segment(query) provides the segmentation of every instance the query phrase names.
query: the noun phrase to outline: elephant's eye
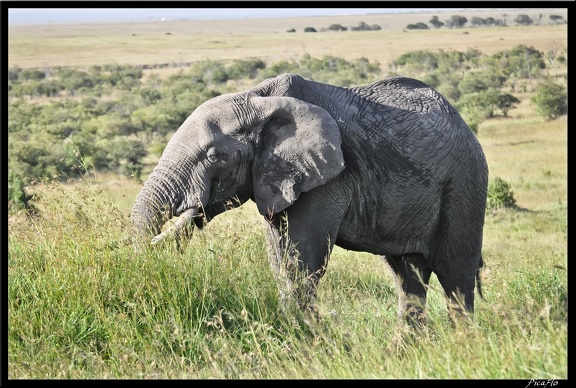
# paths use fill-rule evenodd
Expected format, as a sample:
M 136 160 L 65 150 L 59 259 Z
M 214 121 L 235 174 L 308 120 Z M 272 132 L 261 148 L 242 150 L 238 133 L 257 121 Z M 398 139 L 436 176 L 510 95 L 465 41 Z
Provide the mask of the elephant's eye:
M 228 158 L 227 154 L 220 152 L 218 152 L 215 148 L 211 148 L 206 153 L 207 159 L 210 163 L 223 162 L 221 163 L 227 162 Z
M 210 148 L 207 152 L 207 158 L 209 162 L 214 163 L 218 161 L 218 153 L 215 148 Z

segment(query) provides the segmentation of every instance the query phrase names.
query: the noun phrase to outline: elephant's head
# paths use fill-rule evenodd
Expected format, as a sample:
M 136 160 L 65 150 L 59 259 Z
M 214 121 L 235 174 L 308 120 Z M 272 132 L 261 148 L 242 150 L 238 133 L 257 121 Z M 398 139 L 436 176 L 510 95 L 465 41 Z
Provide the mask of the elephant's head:
M 174 232 L 178 238 L 184 227 L 193 221 L 199 228 L 207 220 L 224 211 L 232 205 L 253 199 L 262 215 L 279 212 L 291 205 L 301 193 L 311 190 L 338 175 L 344 169 L 340 132 L 335 120 L 321 107 L 290 97 L 262 97 L 248 92 L 219 96 L 200 105 L 181 126 L 167 145 L 157 165 L 145 183 L 136 200 L 131 215 L 131 222 L 140 236 L 156 237 L 151 241 L 156 242 Z M 173 216 L 182 216 L 170 231 L 160 234 L 163 224 Z

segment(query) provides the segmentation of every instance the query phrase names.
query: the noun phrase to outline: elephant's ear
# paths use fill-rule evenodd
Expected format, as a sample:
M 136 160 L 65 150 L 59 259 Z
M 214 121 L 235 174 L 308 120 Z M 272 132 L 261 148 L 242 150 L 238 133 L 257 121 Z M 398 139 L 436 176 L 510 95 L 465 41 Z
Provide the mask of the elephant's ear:
M 260 213 L 264 215 L 281 211 L 294 203 L 301 193 L 311 190 L 337 176 L 344 168 L 344 161 L 341 149 L 341 140 L 340 131 L 333 117 L 321 107 L 290 97 L 254 97 L 252 101 L 260 114 L 264 115 L 257 142 L 255 159 L 253 165 L 253 177 L 254 197 Z

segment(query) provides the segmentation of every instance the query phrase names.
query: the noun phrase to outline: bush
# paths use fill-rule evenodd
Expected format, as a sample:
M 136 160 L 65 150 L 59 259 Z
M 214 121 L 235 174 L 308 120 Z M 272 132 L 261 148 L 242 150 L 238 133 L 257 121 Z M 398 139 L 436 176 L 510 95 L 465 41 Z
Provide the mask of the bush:
M 33 196 L 27 194 L 25 188 L 25 184 L 21 177 L 12 170 L 10 169 L 8 179 L 9 179 L 8 186 L 8 203 L 9 209 L 18 210 L 33 210 L 34 208 L 31 202 Z
M 347 29 L 347 27 L 345 27 L 340 24 L 331 24 L 328 28 L 328 30 L 333 31 L 346 31 Z
M 304 30 L 304 32 L 317 32 L 317 30 L 315 28 L 311 27 L 305 27 Z
M 489 183 L 488 188 L 487 209 L 497 209 L 503 207 L 512 207 L 515 205 L 516 201 L 514 197 L 514 193 L 511 189 L 510 185 L 505 181 L 498 177 L 496 177 Z
M 412 24 L 408 24 L 406 27 L 406 29 L 410 30 L 417 29 L 428 29 L 428 27 L 425 23 L 419 22 L 418 23 Z
M 548 119 L 553 119 L 563 114 L 567 113 L 567 93 L 565 87 L 556 83 L 550 78 L 546 78 L 538 84 L 534 96 L 530 99 L 536 106 L 537 112 L 542 116 Z
M 255 58 L 251 59 L 243 60 L 234 60 L 232 64 L 226 69 L 229 79 L 233 79 L 236 80 L 244 78 L 252 79 L 256 78 L 257 73 L 259 69 L 266 69 L 266 64 L 262 60 Z

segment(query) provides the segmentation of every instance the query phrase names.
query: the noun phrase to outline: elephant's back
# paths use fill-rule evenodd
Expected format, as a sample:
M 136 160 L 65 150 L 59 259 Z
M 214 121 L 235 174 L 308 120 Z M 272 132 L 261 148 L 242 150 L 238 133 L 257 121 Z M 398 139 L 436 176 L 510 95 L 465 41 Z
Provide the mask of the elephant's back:
M 454 109 L 443 96 L 434 89 L 423 82 L 413 78 L 398 76 L 383 79 L 362 87 L 353 88 L 352 91 L 362 98 L 366 100 L 392 108 L 400 109 L 411 112 L 426 113 L 430 113 L 435 110 L 446 114 L 455 113 Z

